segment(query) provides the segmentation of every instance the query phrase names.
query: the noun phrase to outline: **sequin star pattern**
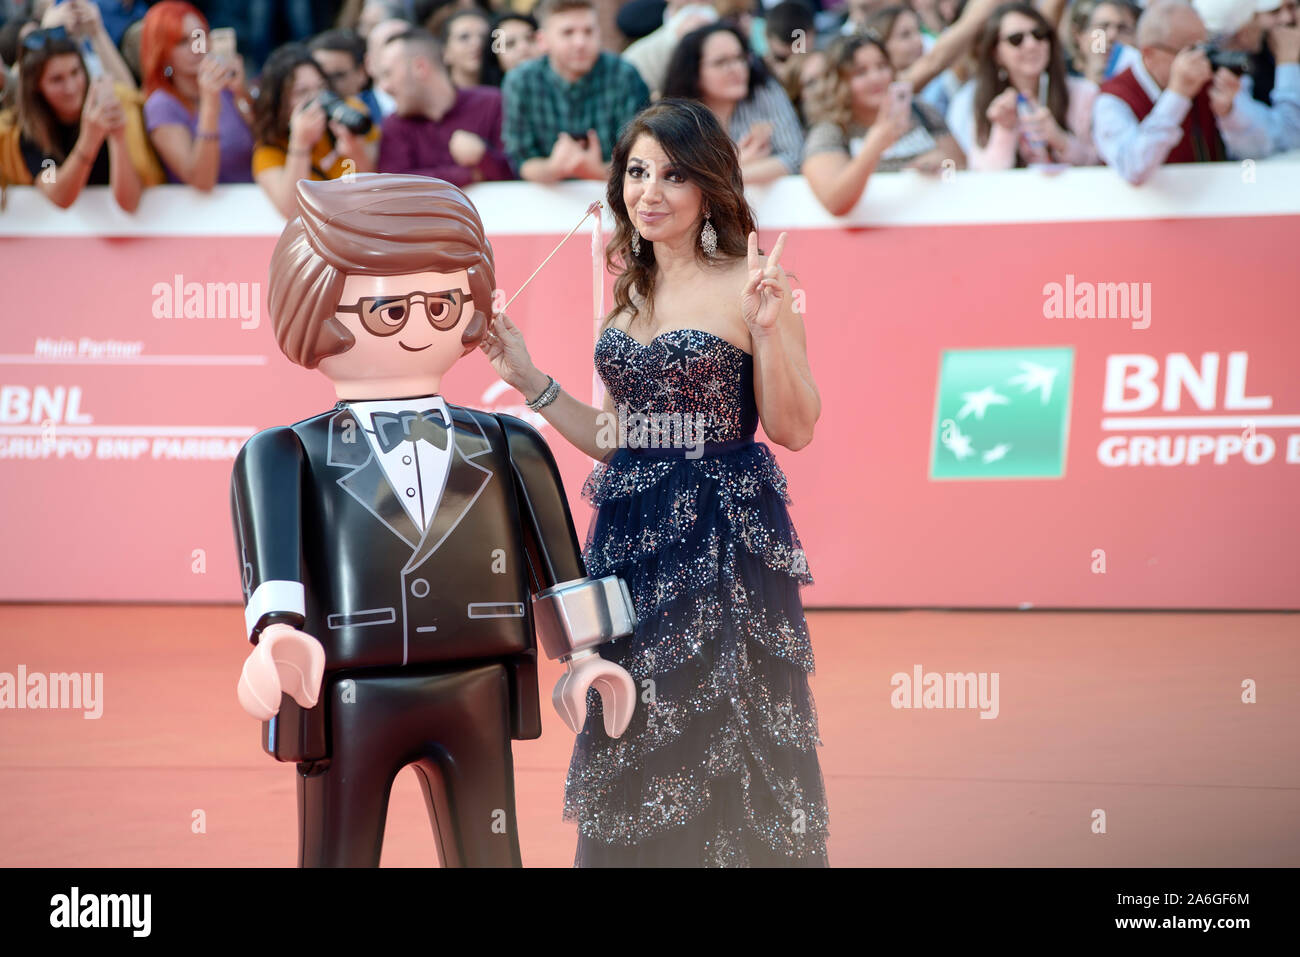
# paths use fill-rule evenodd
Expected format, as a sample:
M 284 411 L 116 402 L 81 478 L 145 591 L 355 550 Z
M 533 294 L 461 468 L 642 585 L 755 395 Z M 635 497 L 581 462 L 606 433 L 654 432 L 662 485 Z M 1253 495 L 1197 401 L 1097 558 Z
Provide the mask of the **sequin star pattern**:
M 702 357 L 702 353 L 692 350 L 688 342 L 675 342 L 668 340 L 663 341 L 669 353 L 664 365 L 665 369 L 675 367 L 686 373 L 691 372 L 690 360 Z
M 589 690 L 587 722 L 577 738 L 566 782 L 564 819 L 578 823 L 579 845 L 575 863 L 593 865 L 798 866 L 826 865 L 827 807 L 816 749 L 821 743 L 809 678 L 815 664 L 798 588 L 813 581 L 806 557 L 789 517 L 786 478 L 766 445 L 752 441 L 759 420 L 753 394 L 753 356 L 711 333 L 690 329 L 671 330 L 644 344 L 612 327 L 597 342 L 596 365 L 614 402 L 647 415 L 700 416 L 706 423 L 703 454 L 690 458 L 673 449 L 624 448 L 594 468 L 581 492 L 598 510 L 583 551 L 591 575 L 617 574 L 628 583 L 639 620 L 635 633 L 600 647 L 600 654 L 625 666 L 640 690 L 654 688 L 650 700 L 639 700 L 630 725 L 618 740 L 605 736 L 600 694 Z
M 670 330 L 646 344 L 611 326 L 603 332 L 596 349 L 597 368 L 609 393 L 631 412 L 691 415 L 698 413 L 714 416 L 706 437 L 707 441 L 724 441 L 753 435 L 758 423 L 752 391 L 753 357 L 733 344 L 710 333 L 694 329 Z
M 743 867 L 747 862 L 743 845 L 743 830 L 738 828 L 723 828 L 706 847 L 708 855 L 706 862 L 712 866 L 723 867 Z
M 628 368 L 630 363 L 627 356 L 615 353 L 606 356 L 605 362 L 607 370 L 612 374 L 618 376 L 623 374 Z

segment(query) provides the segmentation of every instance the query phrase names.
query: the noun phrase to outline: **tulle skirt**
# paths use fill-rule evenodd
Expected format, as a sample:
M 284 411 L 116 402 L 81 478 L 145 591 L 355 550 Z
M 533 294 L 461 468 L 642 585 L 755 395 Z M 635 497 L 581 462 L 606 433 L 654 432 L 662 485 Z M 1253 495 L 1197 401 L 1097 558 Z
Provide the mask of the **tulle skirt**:
M 816 747 L 821 744 L 814 702 L 807 681 L 815 666 L 798 589 L 813 580 L 789 514 L 785 477 L 766 445 L 747 440 L 712 445 L 701 458 L 688 459 L 678 450 L 619 450 L 608 463 L 598 463 L 584 485 L 583 496 L 598 509 L 583 550 L 590 576 L 617 574 L 628 583 L 639 621 L 634 634 L 602 645 L 600 654 L 626 668 L 638 687 L 638 701 L 630 726 L 619 739 L 606 736 L 599 694 L 588 691 L 588 720 L 576 740 L 566 783 L 564 819 L 579 824 L 575 866 L 826 866 L 827 807 Z

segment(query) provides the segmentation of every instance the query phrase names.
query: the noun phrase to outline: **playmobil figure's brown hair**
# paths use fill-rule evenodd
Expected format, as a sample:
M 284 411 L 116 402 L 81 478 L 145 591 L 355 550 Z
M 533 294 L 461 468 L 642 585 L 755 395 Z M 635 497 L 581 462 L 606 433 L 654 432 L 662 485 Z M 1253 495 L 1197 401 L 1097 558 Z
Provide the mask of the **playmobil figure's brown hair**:
M 289 360 L 312 370 L 323 358 L 347 351 L 356 340 L 335 316 L 347 275 L 387 276 L 430 271 L 450 274 L 466 269 L 474 311 L 460 338 L 468 354 L 485 336 L 495 283 L 493 254 L 475 207 L 461 189 L 443 180 L 416 175 L 356 174 L 349 178 L 330 181 L 300 180 L 296 187 L 300 215 L 287 224 L 271 257 L 267 303 L 278 344 Z

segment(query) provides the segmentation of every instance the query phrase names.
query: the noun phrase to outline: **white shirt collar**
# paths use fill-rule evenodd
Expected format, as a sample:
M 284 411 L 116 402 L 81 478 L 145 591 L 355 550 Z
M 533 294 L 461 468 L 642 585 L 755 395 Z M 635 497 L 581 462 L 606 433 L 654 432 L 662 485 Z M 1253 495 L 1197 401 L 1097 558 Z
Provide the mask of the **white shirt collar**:
M 1142 89 L 1154 104 L 1161 94 L 1162 90 L 1145 68 L 1144 63 L 1140 55 L 1131 63 L 1131 68 L 1138 83 Z
M 405 399 L 356 401 L 346 403 L 347 407 L 357 418 L 364 430 L 373 432 L 372 415 L 380 411 L 395 413 L 406 411 L 422 411 L 432 408 L 438 409 L 442 414 L 449 428 L 452 427 L 450 412 L 445 401 L 440 394 Z

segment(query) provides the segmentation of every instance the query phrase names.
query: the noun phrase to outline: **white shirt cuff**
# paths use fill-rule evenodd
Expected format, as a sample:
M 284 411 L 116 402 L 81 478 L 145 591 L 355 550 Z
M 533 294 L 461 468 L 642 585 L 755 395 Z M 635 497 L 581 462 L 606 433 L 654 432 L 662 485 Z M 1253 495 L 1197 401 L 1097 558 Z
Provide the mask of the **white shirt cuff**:
M 285 612 L 305 616 L 305 591 L 302 583 L 284 580 L 272 580 L 261 583 L 254 591 L 245 607 L 246 634 L 251 639 L 255 628 L 262 617 L 273 612 Z

